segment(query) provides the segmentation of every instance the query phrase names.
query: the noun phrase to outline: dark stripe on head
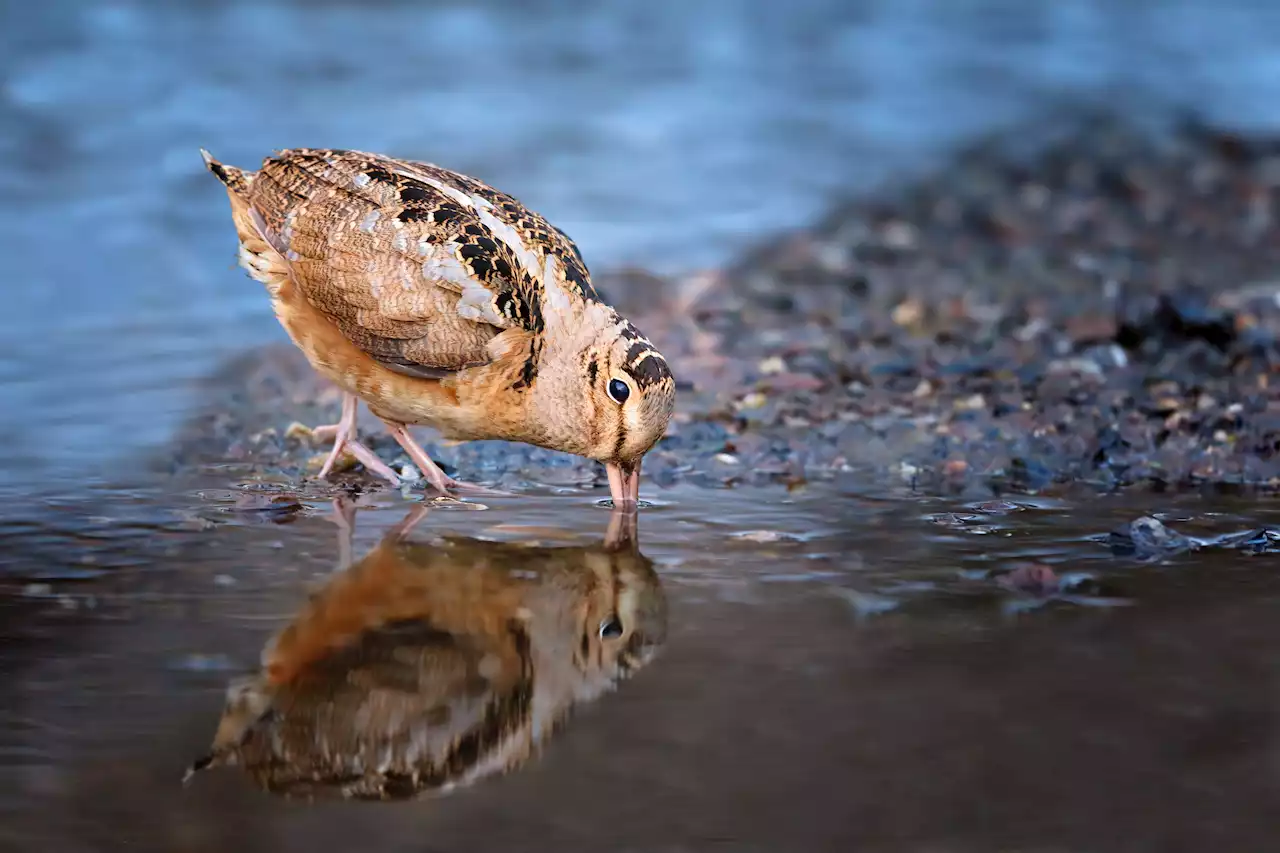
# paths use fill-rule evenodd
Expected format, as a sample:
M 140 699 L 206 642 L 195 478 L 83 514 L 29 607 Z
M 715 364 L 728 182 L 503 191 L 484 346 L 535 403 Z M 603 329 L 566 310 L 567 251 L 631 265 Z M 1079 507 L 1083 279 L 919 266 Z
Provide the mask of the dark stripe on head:
M 632 377 L 641 389 L 667 381 L 672 381 L 672 375 L 665 359 L 648 340 L 644 338 L 629 324 L 625 324 L 620 331 L 620 337 L 633 341 L 625 356 L 623 367 Z
M 669 366 L 664 357 L 650 348 L 649 355 L 642 360 L 628 367 L 628 371 L 633 377 L 638 385 L 642 388 L 673 381 Z
M 624 363 L 629 369 L 644 353 L 655 352 L 654 347 L 646 340 L 641 339 L 633 342 L 624 357 Z

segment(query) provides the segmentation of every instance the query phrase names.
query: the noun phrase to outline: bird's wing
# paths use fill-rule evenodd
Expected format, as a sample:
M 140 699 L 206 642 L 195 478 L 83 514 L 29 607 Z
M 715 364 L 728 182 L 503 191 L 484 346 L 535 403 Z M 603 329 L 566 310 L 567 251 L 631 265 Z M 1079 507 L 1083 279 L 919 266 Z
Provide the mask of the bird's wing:
M 485 641 L 489 638 L 453 635 L 420 620 L 407 620 L 363 632 L 351 644 L 311 664 L 277 692 L 270 713 L 261 717 L 237 746 L 241 762 L 276 790 L 306 789 L 315 794 L 327 786 L 385 796 L 405 796 L 456 781 L 502 754 L 507 743 L 529 729 L 532 704 L 532 665 L 526 648 L 512 654 Z M 498 667 L 486 666 L 490 660 L 502 662 Z
M 330 318 L 350 341 L 384 365 L 413 375 L 436 376 L 491 360 L 490 340 L 507 328 L 539 336 L 545 328 L 545 312 L 595 295 L 576 247 L 566 236 L 515 200 L 473 179 L 433 165 L 353 151 L 294 149 L 267 159 L 244 193 L 251 219 L 265 241 L 287 262 L 293 280 L 310 303 Z M 547 294 L 548 279 L 555 293 Z

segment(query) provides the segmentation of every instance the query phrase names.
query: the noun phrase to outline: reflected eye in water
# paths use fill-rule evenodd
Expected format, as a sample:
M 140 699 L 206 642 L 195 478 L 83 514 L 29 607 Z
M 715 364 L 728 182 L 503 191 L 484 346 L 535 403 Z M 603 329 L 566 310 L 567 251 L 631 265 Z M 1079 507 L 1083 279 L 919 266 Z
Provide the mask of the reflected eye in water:
M 239 766 L 264 790 L 288 796 L 402 800 L 513 769 L 527 760 L 578 704 L 598 697 L 652 659 L 666 637 L 666 599 L 651 561 L 638 551 L 633 528 L 613 522 L 603 544 L 549 548 L 439 534 L 428 547 L 407 540 L 408 531 L 427 513 L 420 504 L 367 554 L 330 578 L 263 650 L 261 670 L 230 689 L 209 754 L 195 762 L 188 775 L 206 767 Z M 601 640 L 627 639 L 602 656 L 577 654 L 582 623 L 577 615 L 599 602 L 602 589 L 616 602 L 594 628 Z
M 623 635 L 624 628 L 620 620 L 616 616 L 612 615 L 601 622 L 599 629 L 599 635 L 601 639 L 615 639 Z

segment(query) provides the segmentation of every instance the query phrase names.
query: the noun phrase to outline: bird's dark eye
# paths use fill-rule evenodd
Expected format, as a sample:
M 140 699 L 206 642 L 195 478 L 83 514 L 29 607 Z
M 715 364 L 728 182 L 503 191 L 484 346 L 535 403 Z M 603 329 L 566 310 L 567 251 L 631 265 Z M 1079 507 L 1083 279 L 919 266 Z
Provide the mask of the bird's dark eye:
M 621 636 L 624 629 L 622 624 L 615 616 L 611 616 L 603 620 L 599 628 L 599 634 L 602 639 L 615 639 Z
M 629 396 L 630 390 L 626 383 L 616 378 L 610 380 L 607 387 L 607 391 L 609 395 L 614 401 L 620 405 L 625 403 Z

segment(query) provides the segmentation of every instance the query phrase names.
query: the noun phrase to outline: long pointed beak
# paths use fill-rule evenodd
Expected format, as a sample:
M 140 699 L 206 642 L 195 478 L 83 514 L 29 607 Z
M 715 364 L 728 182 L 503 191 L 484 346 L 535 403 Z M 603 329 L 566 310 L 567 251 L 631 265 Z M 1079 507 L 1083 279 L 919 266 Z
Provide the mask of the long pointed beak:
M 626 473 L 615 463 L 605 463 L 614 507 L 626 511 L 636 511 L 638 507 L 638 495 L 639 487 L 640 465 L 638 461 L 632 472 Z

